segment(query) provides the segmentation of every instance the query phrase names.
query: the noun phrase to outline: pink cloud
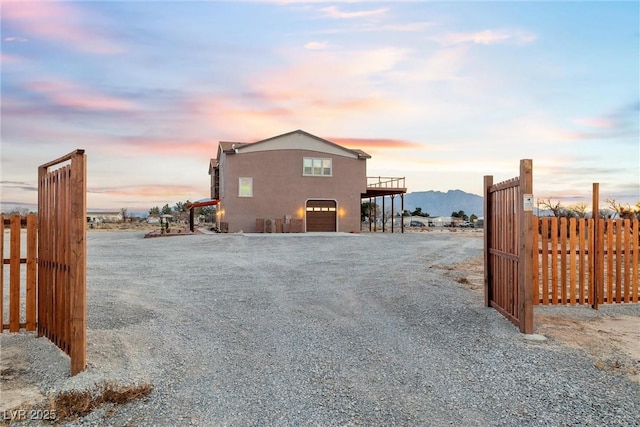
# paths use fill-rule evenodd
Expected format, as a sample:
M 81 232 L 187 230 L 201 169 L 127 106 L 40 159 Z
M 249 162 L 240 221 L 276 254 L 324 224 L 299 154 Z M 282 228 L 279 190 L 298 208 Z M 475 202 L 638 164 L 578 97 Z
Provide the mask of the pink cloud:
M 41 1 L 37 2 L 5 1 L 2 5 L 3 19 L 8 21 L 32 40 L 42 39 L 67 45 L 82 51 L 99 54 L 114 54 L 123 52 L 124 48 L 94 31 L 87 23 L 92 21 L 85 10 L 70 2 Z
M 166 196 L 186 195 L 200 192 L 200 188 L 189 186 L 165 185 L 144 185 L 142 186 L 112 187 L 88 187 L 87 192 L 91 194 L 102 194 L 112 196 L 126 197 L 130 196 L 138 198 L 142 195 L 146 198 L 164 198 L 171 199 Z
M 184 136 L 179 138 L 173 137 L 123 137 L 118 140 L 126 145 L 126 149 L 134 154 L 167 155 L 177 156 L 178 155 L 203 157 L 204 158 L 210 157 L 215 151 L 216 145 L 216 141 L 205 139 L 184 138 Z
M 320 42 L 315 41 L 307 43 L 306 43 L 304 47 L 309 50 L 322 50 L 327 48 L 328 44 L 325 40 L 325 42 Z
M 615 127 L 616 121 L 610 118 L 602 117 L 593 117 L 591 118 L 585 118 L 576 120 L 576 123 L 592 128 L 605 129 L 610 129 Z
M 349 118 L 367 116 L 372 117 L 393 110 L 397 112 L 403 108 L 402 103 L 395 94 L 387 94 L 378 86 L 370 83 L 372 78 L 378 79 L 391 70 L 405 57 L 407 50 L 388 48 L 353 53 L 349 55 L 338 52 L 304 52 L 301 57 L 293 57 L 287 66 L 264 70 L 259 74 L 250 76 L 245 82 L 251 97 L 235 97 L 227 96 L 205 97 L 192 100 L 189 110 L 200 122 L 210 125 L 215 122 L 216 131 L 230 135 L 234 138 L 243 138 L 257 135 L 261 137 L 298 128 L 313 128 L 317 133 L 325 126 L 335 132 L 338 123 L 348 124 Z M 333 71 L 340 70 L 340 74 Z
M 384 30 L 401 32 L 422 32 L 435 25 L 433 22 L 429 22 L 423 21 L 425 22 L 414 22 L 402 24 L 393 24 L 385 25 L 382 27 Z
M 24 60 L 23 58 L 15 55 L 4 53 L 6 52 L 0 52 L 0 62 L 5 65 L 18 63 Z
M 489 29 L 477 32 L 457 33 L 450 33 L 438 36 L 428 38 L 437 42 L 443 45 L 472 44 L 478 44 L 487 45 L 508 42 L 518 44 L 528 44 L 533 43 L 536 39 L 535 35 L 526 31 L 502 29 L 494 30 Z
M 130 111 L 137 108 L 136 104 L 128 100 L 107 95 L 102 94 L 92 89 L 80 86 L 76 83 L 62 80 L 51 79 L 46 81 L 32 82 L 26 84 L 26 89 L 41 95 L 57 106 L 81 109 L 86 109 L 100 111 Z
M 369 149 L 406 149 L 424 148 L 424 145 L 416 142 L 404 140 L 377 138 L 339 138 L 326 138 L 330 141 L 348 148 L 368 150 Z
M 336 19 L 349 19 L 365 17 L 380 15 L 385 13 L 390 9 L 386 8 L 382 8 L 370 10 L 366 10 L 351 12 L 346 12 L 341 10 L 335 6 L 329 6 L 320 10 L 328 17 Z

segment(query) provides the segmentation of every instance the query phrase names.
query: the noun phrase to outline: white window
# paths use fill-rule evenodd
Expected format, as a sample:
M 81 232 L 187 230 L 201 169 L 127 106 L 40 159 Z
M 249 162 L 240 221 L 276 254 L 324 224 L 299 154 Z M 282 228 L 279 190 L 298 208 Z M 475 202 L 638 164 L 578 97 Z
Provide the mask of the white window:
M 240 177 L 239 180 L 239 187 L 238 196 L 241 197 L 253 197 L 253 182 L 251 177 Z
M 332 176 L 332 159 L 312 158 L 303 158 L 303 175 L 308 176 Z

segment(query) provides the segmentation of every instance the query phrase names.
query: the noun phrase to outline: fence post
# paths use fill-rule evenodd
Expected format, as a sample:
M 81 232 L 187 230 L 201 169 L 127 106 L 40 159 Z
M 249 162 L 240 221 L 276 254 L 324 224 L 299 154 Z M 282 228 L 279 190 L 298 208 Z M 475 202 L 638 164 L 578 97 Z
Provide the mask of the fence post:
M 71 244 L 70 250 L 72 265 L 70 276 L 70 280 L 72 284 L 71 313 L 71 322 L 70 326 L 71 338 L 70 356 L 71 360 L 71 375 L 75 375 L 86 368 L 86 156 L 83 150 L 77 150 L 73 155 L 71 165 L 70 224 Z
M 598 267 L 600 258 L 598 236 L 599 238 L 599 183 L 593 183 L 592 198 L 592 209 L 593 235 L 590 237 L 594 253 L 592 257 L 590 257 L 592 264 L 591 268 L 593 273 L 591 283 L 591 293 L 590 298 L 593 300 L 591 305 L 593 309 L 598 309 L 598 300 L 602 294 L 599 287 L 603 285 L 599 279 L 599 271 Z
M 490 190 L 493 184 L 493 176 L 484 176 L 484 198 L 483 202 L 484 226 L 484 280 L 485 306 L 490 308 L 491 294 L 491 283 L 490 278 L 493 273 L 490 261 L 490 254 L 489 254 L 492 230 L 490 225 L 492 220 L 491 211 L 491 203 Z
M 520 162 L 520 200 L 518 201 L 519 219 L 519 238 L 518 263 L 519 287 L 518 292 L 519 314 L 519 327 L 521 332 L 527 334 L 533 334 L 533 328 L 532 273 L 532 237 L 533 229 L 532 225 L 533 209 L 533 196 L 532 159 L 522 159 Z M 531 198 L 528 200 L 525 202 L 525 198 Z

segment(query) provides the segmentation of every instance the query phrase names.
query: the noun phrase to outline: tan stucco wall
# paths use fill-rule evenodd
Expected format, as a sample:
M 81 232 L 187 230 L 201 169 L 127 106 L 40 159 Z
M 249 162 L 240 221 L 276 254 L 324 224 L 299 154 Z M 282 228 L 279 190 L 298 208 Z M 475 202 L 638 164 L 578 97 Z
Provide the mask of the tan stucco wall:
M 366 191 L 366 160 L 339 155 L 332 149 L 332 153 L 295 149 L 276 149 L 267 151 L 243 152 L 236 154 L 228 153 L 222 157 L 220 174 L 221 203 L 220 208 L 223 213 L 219 220 L 229 223 L 229 232 L 254 232 L 257 218 L 284 219 L 285 215 L 295 218 L 305 219 L 305 204 L 308 199 L 325 199 L 336 200 L 338 211 L 338 232 L 360 232 L 360 194 Z M 332 175 L 328 177 L 315 177 L 303 176 L 303 157 L 322 158 L 332 158 Z M 253 197 L 238 197 L 238 177 L 253 177 Z

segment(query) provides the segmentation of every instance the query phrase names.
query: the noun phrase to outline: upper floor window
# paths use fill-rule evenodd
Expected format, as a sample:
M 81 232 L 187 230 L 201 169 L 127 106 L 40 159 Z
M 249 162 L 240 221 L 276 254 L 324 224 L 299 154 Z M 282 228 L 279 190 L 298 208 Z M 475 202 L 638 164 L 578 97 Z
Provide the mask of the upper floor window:
M 303 158 L 303 175 L 308 176 L 332 176 L 332 159 L 310 158 Z

